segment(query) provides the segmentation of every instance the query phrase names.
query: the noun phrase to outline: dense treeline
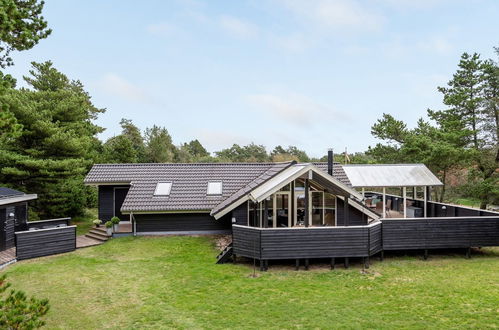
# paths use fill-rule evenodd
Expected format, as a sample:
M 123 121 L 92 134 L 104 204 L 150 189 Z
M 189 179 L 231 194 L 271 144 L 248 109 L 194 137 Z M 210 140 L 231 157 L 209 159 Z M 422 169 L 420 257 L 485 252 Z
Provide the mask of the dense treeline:
M 49 62 L 33 63 L 28 75 L 23 78 L 30 88 L 17 88 L 15 78 L 0 72 L 0 184 L 39 195 L 39 199 L 33 206 L 40 217 L 75 216 L 87 207 L 96 205 L 95 189 L 83 185 L 83 179 L 93 163 L 178 162 L 275 162 L 293 160 L 301 162 L 326 161 L 309 157 L 305 151 L 293 146 L 285 147 L 277 146 L 269 153 L 264 146 L 252 143 L 245 146 L 235 145 L 210 154 L 197 139 L 176 146 L 166 127 L 154 126 L 141 130 L 129 119 L 121 119 L 121 133 L 101 142 L 97 136 L 105 129 L 95 124 L 98 115 L 106 111 L 93 105 L 91 98 L 80 81 L 70 79 Z M 499 70 L 497 61 L 480 59 L 480 55 L 464 53 L 461 58 L 456 72 L 446 87 L 439 87 L 446 109 L 428 110 L 427 117 L 419 120 L 415 128 L 409 129 L 405 123 L 386 113 L 372 128 L 372 134 L 383 141 L 365 152 L 350 155 L 346 153 L 336 154 L 336 161 L 355 163 L 424 163 L 447 184 L 454 173 L 464 173 L 465 181 L 452 185 L 454 194 L 479 199 L 483 208 L 489 203 L 499 204 L 498 164 L 499 160 Z M 44 2 L 31 1 L 3 0 L 5 5 L 0 8 L 3 19 L 0 24 L 0 68 L 14 64 L 8 53 L 14 50 L 21 51 L 31 48 L 52 33 L 41 15 Z M 446 187 L 439 192 L 439 200 L 446 200 Z

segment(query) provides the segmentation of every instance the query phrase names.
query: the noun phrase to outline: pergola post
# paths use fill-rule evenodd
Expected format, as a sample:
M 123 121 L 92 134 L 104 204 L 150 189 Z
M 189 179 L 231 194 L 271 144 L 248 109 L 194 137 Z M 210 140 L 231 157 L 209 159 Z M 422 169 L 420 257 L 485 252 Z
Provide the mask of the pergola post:
M 383 187 L 383 198 L 382 196 L 383 200 L 382 202 L 383 204 L 382 217 L 385 218 L 386 218 L 386 187 Z
M 349 220 L 349 204 L 348 206 L 349 200 L 349 198 L 346 194 L 344 197 L 344 226 L 348 226 Z
M 406 197 L 407 193 L 405 185 L 403 188 L 403 200 L 404 216 L 402 217 L 407 218 L 407 195 Z
M 265 205 L 264 206 L 264 213 L 262 217 L 263 222 L 263 226 L 264 228 L 268 228 L 268 198 L 264 200 Z
M 425 185 L 424 190 L 424 218 L 428 217 L 427 216 L 427 188 Z
M 305 227 L 308 227 L 309 225 L 309 184 L 309 178 L 305 179 L 305 192 L 304 190 L 305 196 L 305 212 L 304 217 Z

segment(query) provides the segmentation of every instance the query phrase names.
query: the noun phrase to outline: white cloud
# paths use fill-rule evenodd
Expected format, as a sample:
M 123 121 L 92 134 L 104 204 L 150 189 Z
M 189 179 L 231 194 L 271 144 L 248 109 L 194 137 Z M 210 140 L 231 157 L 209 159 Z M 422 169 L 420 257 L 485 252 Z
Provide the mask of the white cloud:
M 124 99 L 129 101 L 140 102 L 149 101 L 144 90 L 116 74 L 112 73 L 108 73 L 99 81 L 98 86 L 106 92 L 113 95 Z
M 154 35 L 167 36 L 174 34 L 178 32 L 178 28 L 173 25 L 169 23 L 164 22 L 160 22 L 162 23 L 151 24 L 146 27 L 146 31 L 149 33 Z
M 234 36 L 243 39 L 250 39 L 256 37 L 258 34 L 258 27 L 250 22 L 244 21 L 238 18 L 231 16 L 224 15 L 219 18 L 219 23 L 222 28 L 229 33 Z
M 310 126 L 315 122 L 334 118 L 342 121 L 346 120 L 348 116 L 335 110 L 331 107 L 318 104 L 304 96 L 296 94 L 279 95 L 267 94 L 254 94 L 248 96 L 249 102 L 256 107 L 256 111 L 263 111 L 273 116 L 281 122 L 286 122 L 293 125 L 303 127 Z
M 453 49 L 454 48 L 452 44 L 447 38 L 438 36 L 435 36 L 428 39 L 429 40 L 422 41 L 418 43 L 418 47 L 422 50 L 443 55 L 451 53 Z
M 355 0 L 310 0 L 306 1 L 298 0 L 276 0 L 282 5 L 296 15 L 299 19 L 306 20 L 308 24 L 315 24 L 329 29 L 340 30 L 350 29 L 363 30 L 378 30 L 383 26 L 385 18 L 377 12 Z
M 214 129 L 200 129 L 195 131 L 196 136 L 198 137 L 200 141 L 207 150 L 216 151 L 220 151 L 221 149 L 230 147 L 234 144 L 245 145 L 253 142 L 249 137 L 240 135 L 222 130 Z

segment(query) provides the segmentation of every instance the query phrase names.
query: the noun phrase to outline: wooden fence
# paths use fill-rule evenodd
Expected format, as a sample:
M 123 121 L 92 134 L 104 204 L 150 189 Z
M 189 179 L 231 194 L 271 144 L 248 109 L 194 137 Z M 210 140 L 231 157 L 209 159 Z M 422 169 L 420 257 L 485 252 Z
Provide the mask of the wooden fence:
M 499 246 L 499 216 L 484 216 L 480 217 L 417 218 L 409 219 L 382 219 L 382 242 L 383 250 L 437 249 L 442 248 L 463 248 L 489 246 Z
M 56 219 L 28 222 L 29 230 L 16 232 L 16 258 L 20 260 L 44 256 L 74 251 L 76 248 L 76 226 L 69 226 L 70 217 L 69 218 Z
M 365 226 L 331 227 L 285 228 L 261 228 L 233 225 L 233 254 L 262 260 L 283 259 L 322 258 L 349 257 L 367 257 L 381 251 L 381 222 Z

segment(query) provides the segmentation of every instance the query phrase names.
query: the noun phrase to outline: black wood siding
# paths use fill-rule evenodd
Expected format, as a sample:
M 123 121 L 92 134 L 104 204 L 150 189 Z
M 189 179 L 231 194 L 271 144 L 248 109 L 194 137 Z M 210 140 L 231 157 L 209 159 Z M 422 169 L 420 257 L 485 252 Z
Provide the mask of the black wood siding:
M 264 229 L 237 225 L 233 226 L 233 248 L 236 255 L 265 260 L 272 259 L 328 258 L 335 257 L 366 257 L 381 251 L 381 222 L 369 226 L 313 228 L 268 228 Z
M 4 227 L 4 241 L 5 243 L 4 248 L 7 249 L 11 248 L 15 246 L 15 208 L 14 206 L 13 206 L 6 207 L 6 211 Z M 14 214 L 14 216 L 10 216 L 10 214 Z
M 68 227 L 64 227 L 52 229 L 18 232 L 16 234 L 16 251 L 18 260 L 26 259 L 50 255 L 68 252 L 75 250 L 76 246 L 76 226 L 70 226 Z
M 386 219 L 382 221 L 383 227 L 383 250 L 389 250 L 432 249 L 445 248 L 461 248 L 485 246 L 499 246 L 499 217 L 483 217 L 481 218 L 426 218 L 395 220 L 390 220 Z
M 236 224 L 241 225 L 247 225 L 248 223 L 248 204 L 249 203 L 245 202 L 239 206 L 232 211 L 232 215 L 236 220 Z
M 337 215 L 337 226 L 345 226 L 343 225 L 354 226 L 367 225 L 368 216 L 362 212 L 350 205 L 348 206 L 349 213 L 348 222 L 346 225 L 344 222 L 344 201 L 337 197 L 337 205 L 336 209 Z
M 114 187 L 121 187 L 125 188 L 130 186 L 119 185 L 119 186 L 106 185 L 104 186 L 98 186 L 98 213 L 99 219 L 104 222 L 108 221 L 113 217 L 114 211 Z M 116 205 L 117 209 L 121 208 L 121 205 Z M 124 218 L 120 220 L 125 220 Z
M 242 256 L 252 258 L 261 259 L 261 248 L 260 231 L 254 228 L 245 226 L 232 226 L 233 234 L 233 253 L 238 256 Z
M 186 214 L 178 213 L 176 214 L 134 214 L 137 232 L 185 232 L 208 231 L 217 231 L 226 230 L 230 231 L 231 227 L 231 215 L 229 214 L 217 220 L 216 220 L 208 214 L 196 213 L 190 213 Z

